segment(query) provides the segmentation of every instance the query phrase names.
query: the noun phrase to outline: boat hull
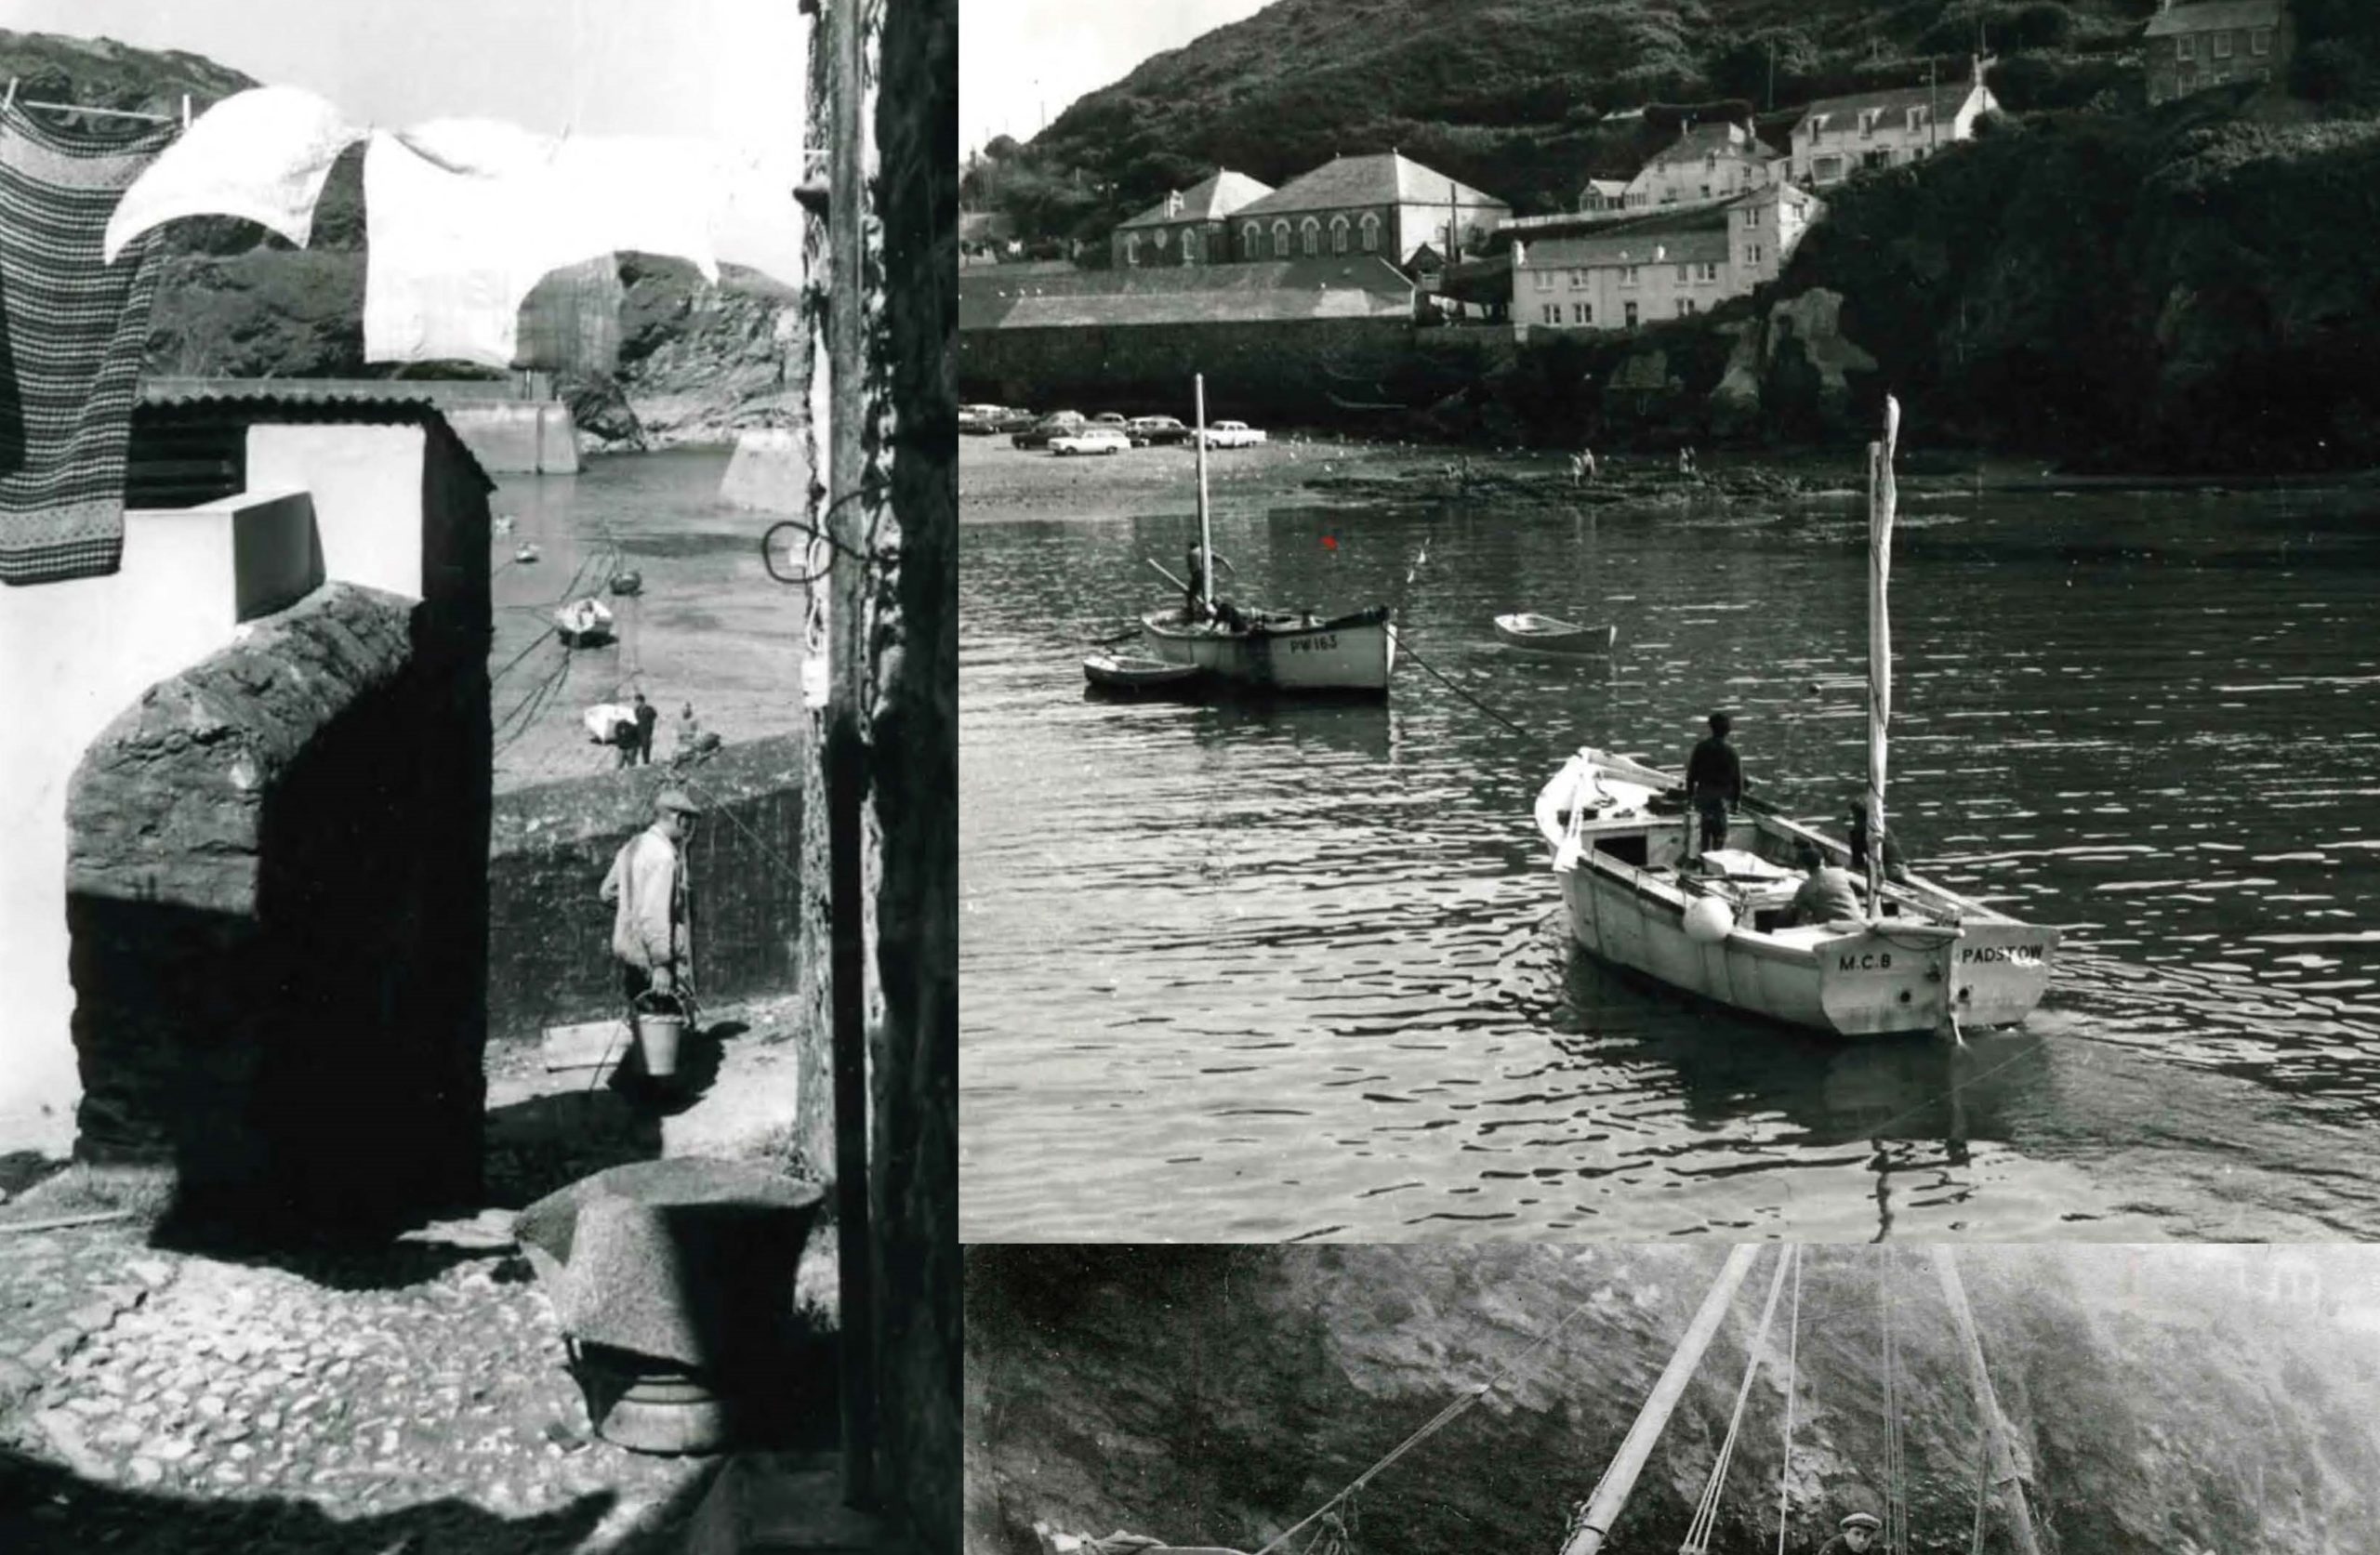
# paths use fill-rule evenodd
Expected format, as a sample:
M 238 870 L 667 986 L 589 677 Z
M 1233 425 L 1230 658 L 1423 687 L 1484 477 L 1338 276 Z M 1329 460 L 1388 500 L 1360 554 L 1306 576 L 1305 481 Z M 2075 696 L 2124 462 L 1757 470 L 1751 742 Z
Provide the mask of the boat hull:
M 1329 619 L 1269 617 L 1251 628 L 1233 629 L 1213 622 L 1188 622 L 1178 610 L 1144 617 L 1144 644 L 1151 654 L 1174 664 L 1195 666 L 1222 687 L 1263 692 L 1385 694 L 1395 662 L 1395 632 L 1385 606 Z
M 1084 662 L 1086 680 L 1096 691 L 1122 695 L 1179 695 L 1194 691 L 1203 680 L 1203 673 L 1193 665 L 1144 657 L 1101 653 L 1087 656 Z
M 1574 835 L 1567 818 L 1580 788 L 1580 761 L 1573 760 L 1539 798 L 1539 824 L 1555 849 L 1554 866 L 1572 938 L 1589 955 L 1735 1010 L 1809 1030 L 1848 1037 L 1883 1035 L 2015 1023 L 2030 1013 L 2045 991 L 2058 939 L 2056 930 L 2021 923 L 1923 882 L 1908 882 L 1892 901 L 1903 913 L 1878 920 L 1767 931 L 1735 921 L 1717 939 L 1698 939 L 1686 930 L 1686 911 L 1700 884 L 1671 868 L 1646 868 L 1597 847 L 1594 828 Z M 1805 837 L 1842 858 L 1844 847 L 1777 816 L 1752 816 L 1738 823 L 1747 835 L 1765 831 L 1784 842 Z M 1683 832 L 1687 817 L 1662 817 L 1630 826 L 1615 823 L 1608 837 Z M 1598 769 L 1598 794 L 1620 790 L 1647 771 L 1625 763 Z M 1731 847 L 1758 840 L 1730 834 Z
M 1497 639 L 1506 646 L 1525 652 L 1574 655 L 1607 655 L 1616 644 L 1617 627 L 1612 626 L 1584 626 L 1529 613 L 1499 615 L 1494 622 Z

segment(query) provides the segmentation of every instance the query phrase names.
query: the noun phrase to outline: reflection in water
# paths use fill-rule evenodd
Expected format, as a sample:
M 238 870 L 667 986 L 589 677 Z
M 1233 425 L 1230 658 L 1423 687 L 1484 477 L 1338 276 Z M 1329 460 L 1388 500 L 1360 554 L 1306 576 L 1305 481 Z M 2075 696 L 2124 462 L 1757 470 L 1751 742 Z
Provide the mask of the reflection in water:
M 1956 1051 L 1924 1041 L 1839 1046 L 1712 1011 L 1573 954 L 1528 817 L 1532 795 L 1569 746 L 1587 740 L 1676 765 L 1711 706 L 1733 708 L 1752 779 L 1764 797 L 1833 827 L 1863 760 L 1863 520 L 1850 507 L 1752 515 L 1284 510 L 1224 520 L 1217 541 L 1267 600 L 1398 605 L 1410 655 L 1386 705 L 1117 705 L 1080 697 L 1080 649 L 1157 600 L 1140 559 L 1179 549 L 1179 521 L 971 526 L 962 570 L 963 1162 L 967 1236 L 1263 1238 L 1316 1235 L 2278 1236 L 2380 1233 L 2380 1198 L 2349 1140 L 2379 1112 L 2380 837 L 2362 819 L 2380 652 L 2371 629 L 2380 524 L 2305 497 L 1997 499 L 1920 507 L 1896 557 L 1895 823 L 1925 873 L 2032 920 L 2064 925 L 2070 950 L 2034 1019 Z M 1522 608 L 1620 626 L 1610 661 L 1535 659 L 1494 643 L 1490 617 Z

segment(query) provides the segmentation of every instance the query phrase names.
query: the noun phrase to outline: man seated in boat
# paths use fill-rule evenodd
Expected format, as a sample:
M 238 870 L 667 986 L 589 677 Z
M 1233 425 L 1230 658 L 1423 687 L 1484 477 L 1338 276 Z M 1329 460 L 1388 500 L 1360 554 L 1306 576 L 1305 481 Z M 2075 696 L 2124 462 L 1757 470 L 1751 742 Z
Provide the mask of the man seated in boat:
M 1794 895 L 1787 918 L 1787 926 L 1810 927 L 1862 918 L 1855 880 L 1848 871 L 1830 863 L 1818 847 L 1805 840 L 1795 843 L 1794 862 L 1805 871 L 1805 877 Z
M 1838 1533 L 1820 1548 L 1818 1555 L 1864 1555 L 1872 1548 L 1882 1521 L 1867 1511 L 1852 1512 L 1841 1521 Z
M 1854 800 L 1849 810 L 1850 830 L 1848 839 L 1851 871 L 1864 874 L 1868 860 L 1867 809 L 1863 801 Z M 1896 840 L 1888 826 L 1884 829 L 1882 852 L 1883 874 L 1887 879 L 1897 882 L 1906 882 L 1909 873 Z
M 1701 817 L 1699 850 L 1726 848 L 1728 817 L 1742 798 L 1745 785 L 1739 756 L 1726 742 L 1731 730 L 1731 717 L 1722 710 L 1709 715 L 1710 734 L 1695 745 L 1688 760 L 1685 778 L 1688 797 Z

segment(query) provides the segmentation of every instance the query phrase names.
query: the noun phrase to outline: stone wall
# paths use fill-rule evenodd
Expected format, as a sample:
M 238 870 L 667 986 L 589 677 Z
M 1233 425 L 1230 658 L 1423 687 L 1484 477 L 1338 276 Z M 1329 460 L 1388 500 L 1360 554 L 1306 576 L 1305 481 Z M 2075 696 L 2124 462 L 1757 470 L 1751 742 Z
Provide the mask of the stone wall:
M 972 329 L 958 333 L 958 388 L 968 398 L 1051 408 L 1146 410 L 1189 416 L 1192 376 L 1204 373 L 1210 417 L 1311 417 L 1329 407 L 1330 396 L 1365 403 L 1383 398 L 1381 387 L 1410 370 L 1417 328 L 1402 318 L 1064 328 Z
M 708 811 L 687 848 L 697 990 L 707 1002 L 793 992 L 800 885 L 798 867 L 801 824 L 801 769 L 808 759 L 807 735 L 797 734 L 735 745 L 681 774 L 658 764 L 515 790 L 496 799 L 489 856 L 489 1029 L 498 1038 L 532 1036 L 542 1027 L 615 1015 L 621 1003 L 618 973 L 609 953 L 613 910 L 596 893 L 617 849 L 652 821 L 652 796 L 670 784 L 683 788 Z
M 87 1161 L 170 1165 L 180 1216 L 275 1230 L 385 1220 L 473 1196 L 479 1185 L 485 990 L 487 705 L 483 633 L 442 625 L 433 608 L 366 586 L 333 582 L 258 623 L 231 646 L 152 688 L 92 742 L 70 790 L 67 886 L 77 1054 L 84 1088 L 77 1154 Z

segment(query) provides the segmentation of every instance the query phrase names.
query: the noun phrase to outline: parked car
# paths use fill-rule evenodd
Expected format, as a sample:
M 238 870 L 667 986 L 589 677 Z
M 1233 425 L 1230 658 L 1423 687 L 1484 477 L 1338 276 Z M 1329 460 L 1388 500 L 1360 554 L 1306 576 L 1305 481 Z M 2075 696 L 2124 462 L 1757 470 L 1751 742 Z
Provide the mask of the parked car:
M 1121 428 L 1093 425 L 1077 431 L 1054 436 L 1048 445 L 1054 455 L 1112 455 L 1125 451 L 1132 445 Z
M 1135 418 L 1126 424 L 1127 433 L 1134 446 L 1187 443 L 1192 431 L 1177 418 L 1170 415 L 1151 415 Z
M 1119 413 L 1108 412 L 1097 414 L 1091 418 L 1093 425 L 1110 426 L 1121 428 L 1128 425 L 1127 418 Z
M 1037 414 L 1027 409 L 1008 407 L 993 422 L 990 429 L 996 433 L 1012 433 L 1031 428 L 1040 418 Z
M 985 435 L 1016 428 L 1007 424 L 1023 417 L 1022 425 L 1029 425 L 1034 418 L 1029 415 L 998 404 L 965 404 L 959 408 L 959 429 L 962 434 Z
M 1266 432 L 1250 428 L 1241 421 L 1225 419 L 1214 422 L 1206 428 L 1205 442 L 1209 448 L 1235 448 L 1251 446 L 1266 442 Z
M 1013 446 L 1019 448 L 1047 447 L 1053 437 L 1078 431 L 1090 423 L 1078 412 L 1060 411 L 1041 417 L 1028 427 L 1014 433 L 1012 440 Z

